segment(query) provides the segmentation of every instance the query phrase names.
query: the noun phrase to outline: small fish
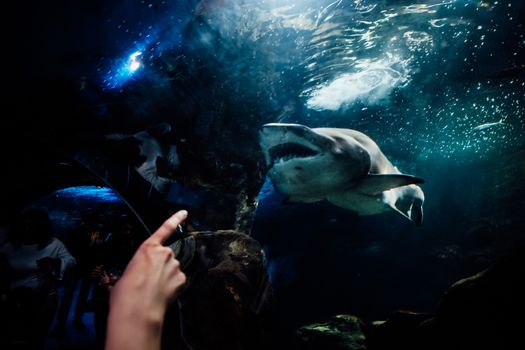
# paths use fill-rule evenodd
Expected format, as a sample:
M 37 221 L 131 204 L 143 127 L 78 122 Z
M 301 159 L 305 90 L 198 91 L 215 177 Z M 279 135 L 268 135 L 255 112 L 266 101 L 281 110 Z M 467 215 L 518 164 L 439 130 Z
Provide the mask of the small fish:
M 480 131 L 499 125 L 504 125 L 504 119 L 500 119 L 500 120 L 496 122 L 486 123 L 479 125 L 473 128 L 472 131 Z

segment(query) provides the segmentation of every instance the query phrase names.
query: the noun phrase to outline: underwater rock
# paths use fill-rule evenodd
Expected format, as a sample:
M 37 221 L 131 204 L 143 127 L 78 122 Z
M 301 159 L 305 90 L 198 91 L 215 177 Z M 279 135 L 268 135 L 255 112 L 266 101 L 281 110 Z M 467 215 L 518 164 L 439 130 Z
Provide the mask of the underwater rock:
M 451 349 L 464 349 L 468 348 L 485 349 L 514 349 L 523 347 L 525 343 L 521 335 L 522 331 L 519 320 L 523 318 L 525 311 L 525 301 L 523 297 L 525 293 L 525 256 L 522 251 L 505 258 L 476 275 L 456 282 L 444 295 L 433 320 L 427 327 L 436 343 L 440 343 Z
M 297 336 L 295 348 L 304 350 L 311 349 L 336 350 L 366 350 L 365 337 L 363 330 L 365 325 L 363 321 L 356 316 L 355 315 L 338 315 L 323 323 L 315 323 L 301 327 L 297 332 Z
M 397 348 L 394 346 L 399 346 L 404 349 L 416 349 L 418 344 L 422 343 L 421 338 L 421 332 L 420 328 L 421 324 L 432 318 L 432 315 L 407 311 L 395 311 L 385 321 L 373 321 L 366 335 L 368 349 L 388 349 Z
M 171 310 L 167 327 L 166 348 L 177 348 L 184 349 L 189 345 L 193 350 L 204 349 L 268 349 L 270 338 L 266 333 L 268 329 L 267 312 L 272 295 L 264 264 L 264 254 L 258 242 L 245 234 L 235 231 L 194 232 L 185 240 L 193 240 L 193 244 L 186 244 L 193 252 L 180 252 L 185 256 L 193 256 L 192 260 L 185 263 L 184 270 L 188 278 L 188 282 L 180 296 L 178 306 L 179 314 Z
M 248 195 L 245 191 L 241 191 L 236 202 L 238 206 L 236 212 L 234 229 L 245 232 L 251 232 L 252 225 L 255 217 L 258 201 L 255 197 Z
M 525 312 L 525 257 L 522 250 L 499 261 L 487 269 L 473 276 L 456 282 L 443 296 L 434 316 L 412 313 L 398 313 L 383 322 L 375 322 L 366 338 L 370 350 L 397 349 L 469 349 L 513 349 L 522 348 L 525 343 L 521 335 L 522 328 L 518 320 L 522 319 Z

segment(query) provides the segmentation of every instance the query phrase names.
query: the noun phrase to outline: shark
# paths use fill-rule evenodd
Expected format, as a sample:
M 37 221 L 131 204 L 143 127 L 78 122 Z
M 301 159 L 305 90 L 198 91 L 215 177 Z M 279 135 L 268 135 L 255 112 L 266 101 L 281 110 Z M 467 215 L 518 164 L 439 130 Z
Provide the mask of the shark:
M 130 134 L 114 133 L 105 135 L 106 141 L 118 143 L 122 153 L 124 153 L 131 166 L 160 193 L 164 193 L 168 191 L 172 183 L 175 182 L 173 174 L 180 168 L 180 162 L 176 145 L 166 141 L 171 130 L 171 126 L 166 123 L 161 123 L 145 130 L 141 130 L 135 133 Z
M 384 213 L 392 210 L 420 226 L 423 220 L 423 205 L 425 197 L 422 189 L 417 185 L 423 183 L 424 179 L 403 173 L 389 161 L 375 142 L 365 134 L 356 130 L 340 128 L 311 128 L 300 124 L 271 123 L 263 125 L 259 132 L 259 141 L 268 170 L 267 175 L 278 191 L 285 195 L 285 201 L 300 203 L 312 203 L 325 200 L 335 205 L 356 212 L 360 217 Z

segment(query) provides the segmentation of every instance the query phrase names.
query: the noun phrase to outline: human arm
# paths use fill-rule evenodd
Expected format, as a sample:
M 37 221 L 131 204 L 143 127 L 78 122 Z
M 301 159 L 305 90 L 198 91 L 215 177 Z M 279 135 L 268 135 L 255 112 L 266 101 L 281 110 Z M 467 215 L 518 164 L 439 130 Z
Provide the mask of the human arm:
M 62 279 L 65 272 L 74 266 L 76 262 L 73 256 L 69 252 L 64 244 L 58 239 L 54 238 L 51 244 L 46 249 L 48 249 L 49 255 L 41 258 L 36 261 L 37 265 L 42 269 L 51 272 L 58 280 Z
M 179 289 L 186 281 L 186 277 L 180 269 L 180 264 L 175 258 L 172 250 L 162 245 L 167 239 L 187 217 L 187 211 L 179 211 L 165 221 L 158 230 L 142 243 L 127 266 L 121 278 L 111 290 L 110 301 L 110 311 L 108 319 L 108 333 L 106 341 L 106 350 L 127 350 L 160 349 L 161 335 L 165 311 L 170 302 L 174 300 Z

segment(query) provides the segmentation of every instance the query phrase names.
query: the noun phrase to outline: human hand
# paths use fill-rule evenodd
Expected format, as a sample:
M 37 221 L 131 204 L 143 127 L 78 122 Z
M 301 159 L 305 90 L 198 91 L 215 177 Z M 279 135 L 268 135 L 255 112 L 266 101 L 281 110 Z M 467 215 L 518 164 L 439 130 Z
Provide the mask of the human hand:
M 110 275 L 105 271 L 103 271 L 100 275 L 100 283 L 108 288 L 111 286 L 111 282 Z
M 165 311 L 170 302 L 174 300 L 179 289 L 186 281 L 186 277 L 180 269 L 180 264 L 174 257 L 173 251 L 169 248 L 162 245 L 177 228 L 187 217 L 187 211 L 179 211 L 165 221 L 158 230 L 142 243 L 129 263 L 120 279 L 111 290 L 110 303 L 110 312 L 108 322 L 108 337 L 105 349 L 158 349 L 160 345 L 160 337 Z
M 99 277 L 100 277 L 99 280 L 100 284 L 105 286 L 108 290 L 112 288 L 121 276 L 115 274 L 106 272 L 107 271 L 102 271 L 102 272 Z
M 90 276 L 93 278 L 100 278 L 105 271 L 103 270 L 103 266 L 101 265 L 96 265 L 92 271 L 91 270 Z
M 90 276 L 93 278 L 99 278 L 103 275 L 102 274 L 106 273 L 106 272 L 103 265 L 96 265 L 91 272 Z

